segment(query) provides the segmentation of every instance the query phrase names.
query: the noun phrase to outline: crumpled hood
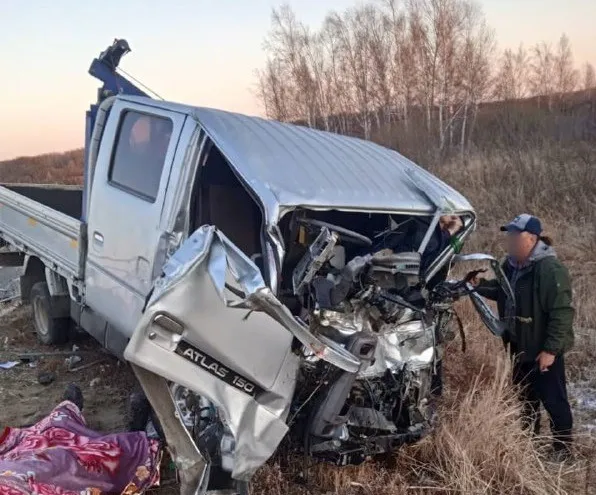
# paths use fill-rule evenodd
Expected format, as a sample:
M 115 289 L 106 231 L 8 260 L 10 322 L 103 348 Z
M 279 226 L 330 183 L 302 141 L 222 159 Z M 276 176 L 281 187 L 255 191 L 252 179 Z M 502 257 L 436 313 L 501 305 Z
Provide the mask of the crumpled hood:
M 557 253 L 553 247 L 548 245 L 541 240 L 539 240 L 533 250 L 528 259 L 524 264 L 523 268 L 531 265 L 545 258 L 550 257 L 557 257 Z M 512 258 L 508 255 L 508 262 L 514 267 L 519 268 L 517 262 Z

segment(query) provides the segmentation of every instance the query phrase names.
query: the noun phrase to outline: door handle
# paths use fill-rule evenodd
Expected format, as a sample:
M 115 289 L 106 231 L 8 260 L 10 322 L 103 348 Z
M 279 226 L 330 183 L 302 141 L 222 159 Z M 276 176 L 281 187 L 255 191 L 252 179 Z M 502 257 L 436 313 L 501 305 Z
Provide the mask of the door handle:
M 152 323 L 158 326 L 162 329 L 173 334 L 182 335 L 184 331 L 184 325 L 179 322 L 173 318 L 163 313 L 159 313 L 153 318 Z
M 169 315 L 162 313 L 157 313 L 152 319 L 148 329 L 147 338 L 156 345 L 171 352 L 174 352 L 178 346 L 184 332 L 184 325 Z
M 102 234 L 96 231 L 93 235 L 93 239 L 95 244 L 102 246 L 104 242 L 104 238 Z

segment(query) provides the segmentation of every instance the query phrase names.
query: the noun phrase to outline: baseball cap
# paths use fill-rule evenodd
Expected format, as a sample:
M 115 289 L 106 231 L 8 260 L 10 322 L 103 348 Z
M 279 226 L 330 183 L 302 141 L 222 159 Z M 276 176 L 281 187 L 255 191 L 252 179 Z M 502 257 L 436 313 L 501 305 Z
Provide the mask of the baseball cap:
M 536 217 L 526 213 L 519 215 L 506 225 L 502 226 L 500 229 L 501 231 L 512 232 L 528 232 L 537 236 L 541 235 L 542 231 L 542 226 L 540 220 Z

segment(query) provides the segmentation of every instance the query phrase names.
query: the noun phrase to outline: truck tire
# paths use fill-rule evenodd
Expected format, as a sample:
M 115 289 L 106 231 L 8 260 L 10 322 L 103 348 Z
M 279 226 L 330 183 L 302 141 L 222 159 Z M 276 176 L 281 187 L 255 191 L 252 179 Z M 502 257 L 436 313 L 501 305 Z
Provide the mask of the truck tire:
M 43 344 L 48 345 L 65 343 L 69 340 L 70 318 L 61 316 L 57 317 L 52 297 L 49 292 L 48 287 L 46 282 L 38 282 L 32 286 L 30 298 L 33 314 L 34 324 L 38 339 Z

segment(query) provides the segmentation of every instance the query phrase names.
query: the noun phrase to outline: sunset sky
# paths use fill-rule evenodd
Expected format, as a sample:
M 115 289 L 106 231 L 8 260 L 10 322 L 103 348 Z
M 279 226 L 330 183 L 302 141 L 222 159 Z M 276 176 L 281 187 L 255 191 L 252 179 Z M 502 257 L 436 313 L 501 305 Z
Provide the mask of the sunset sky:
M 86 74 L 92 59 L 116 37 L 127 38 L 133 50 L 123 61 L 122 66 L 166 99 L 259 115 L 261 110 L 254 96 L 255 70 L 264 64 L 263 39 L 269 29 L 271 9 L 281 3 L 275 0 L 117 0 L 28 0 L 0 0 L 0 45 L 2 49 L 0 87 L 0 160 L 15 156 L 70 149 L 83 146 L 84 112 L 94 99 L 98 82 Z M 488 22 L 495 30 L 500 48 L 515 47 L 521 42 L 528 46 L 543 40 L 555 43 L 563 31 L 570 37 L 577 65 L 590 61 L 596 65 L 596 0 L 481 0 Z M 330 9 L 340 10 L 359 3 L 354 0 L 290 0 L 290 4 L 301 20 L 313 26 L 319 26 Z

